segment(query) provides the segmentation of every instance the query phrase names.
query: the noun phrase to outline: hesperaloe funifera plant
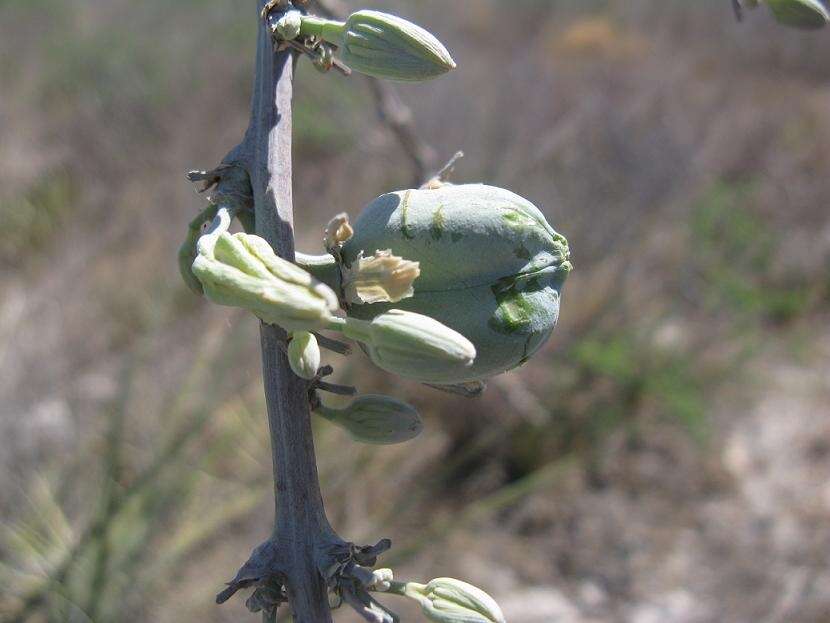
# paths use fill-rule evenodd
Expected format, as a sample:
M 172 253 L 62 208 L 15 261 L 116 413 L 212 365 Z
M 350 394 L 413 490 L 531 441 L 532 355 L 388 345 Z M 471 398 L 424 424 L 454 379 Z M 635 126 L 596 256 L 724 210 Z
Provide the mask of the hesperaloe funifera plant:
M 459 580 L 441 578 L 425 584 L 394 581 L 390 570 L 372 570 L 390 542 L 382 539 L 376 546 L 357 546 L 340 538 L 329 525 L 322 506 L 309 419 L 311 411 L 346 430 L 357 443 L 384 444 L 408 442 L 423 430 L 416 409 L 392 396 L 358 395 L 343 409 L 324 405 L 320 392 L 355 394 L 356 390 L 324 381 L 333 368 L 321 365 L 321 347 L 347 352 L 348 346 L 320 332 L 335 332 L 358 343 L 376 366 L 396 375 L 452 391 L 481 392 L 485 378 L 521 365 L 547 340 L 558 319 L 560 292 L 570 268 L 568 243 L 530 202 L 506 190 L 479 184 L 454 186 L 436 177 L 420 188 L 389 193 L 370 203 L 352 225 L 345 213 L 334 215 L 324 233 L 325 255 L 294 254 L 291 197 L 290 119 L 293 60 L 299 54 L 309 56 L 317 69 L 355 70 L 380 79 L 417 82 L 439 76 L 456 67 L 451 55 L 433 34 L 401 18 L 376 11 L 357 11 L 341 22 L 308 14 L 302 0 L 260 0 L 261 24 L 252 119 L 244 140 L 212 171 L 191 173 L 191 180 L 205 182 L 204 190 L 212 190 L 208 206 L 191 223 L 178 257 L 187 286 L 216 304 L 246 308 L 262 320 L 263 370 L 274 458 L 276 517 L 273 535 L 258 547 L 217 599 L 221 603 L 242 588 L 254 588 L 246 605 L 273 621 L 279 606 L 287 602 L 297 623 L 331 622 L 330 608 L 346 603 L 372 623 L 392 623 L 398 618 L 374 597 L 385 594 L 416 600 L 426 618 L 443 623 L 504 623 L 498 604 L 483 591 Z M 229 228 L 236 217 L 245 231 L 231 235 Z

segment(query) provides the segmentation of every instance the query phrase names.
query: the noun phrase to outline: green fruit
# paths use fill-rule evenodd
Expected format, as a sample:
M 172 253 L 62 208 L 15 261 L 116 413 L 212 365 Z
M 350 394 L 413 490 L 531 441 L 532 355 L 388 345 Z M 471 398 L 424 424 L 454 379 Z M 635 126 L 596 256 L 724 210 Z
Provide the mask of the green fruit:
M 455 367 L 452 372 L 433 382 L 447 384 L 471 381 L 498 374 L 522 364 L 547 341 L 558 320 L 561 288 L 571 268 L 568 244 L 565 238 L 553 230 L 539 210 L 525 199 L 504 189 L 479 184 L 445 185 L 439 188 L 400 191 L 381 196 L 366 207 L 354 224 L 355 234 L 341 250 L 346 267 L 357 260 L 361 252 L 372 254 L 378 249 L 390 249 L 392 253 L 420 264 L 421 275 L 414 283 L 414 295 L 393 304 L 395 308 L 428 316 L 455 330 L 473 343 L 477 355 L 472 367 Z M 392 304 L 351 305 L 349 317 L 371 319 L 390 309 Z

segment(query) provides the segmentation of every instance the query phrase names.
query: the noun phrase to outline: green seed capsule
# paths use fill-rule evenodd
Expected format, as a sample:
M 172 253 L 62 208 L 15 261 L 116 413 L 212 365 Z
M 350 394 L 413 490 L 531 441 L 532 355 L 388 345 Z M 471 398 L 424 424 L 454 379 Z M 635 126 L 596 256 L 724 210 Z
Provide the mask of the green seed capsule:
M 455 63 L 447 50 L 431 33 L 408 21 L 396 16 L 376 11 L 364 10 L 353 13 L 344 23 L 307 15 L 302 18 L 301 35 L 318 36 L 339 47 L 342 60 L 354 70 L 375 77 L 403 81 L 421 81 L 436 77 L 456 67 Z
M 418 436 L 423 428 L 419 414 L 415 408 L 391 397 L 379 395 L 364 395 L 357 398 L 346 409 L 333 409 L 322 406 L 315 409 L 316 413 L 347 430 L 355 441 L 368 444 L 387 445 L 406 442 Z
M 292 370 L 295 374 L 301 378 L 309 380 L 314 379 L 321 364 L 321 352 L 317 340 L 313 334 L 305 331 L 300 331 L 292 333 L 292 338 L 289 343 L 287 351 L 289 363 Z
M 506 190 L 479 184 L 445 185 L 439 188 L 401 191 L 381 196 L 370 204 L 354 223 L 355 235 L 343 246 L 342 255 L 345 265 L 350 266 L 364 253 L 385 249 L 420 265 L 420 276 L 414 282 L 414 296 L 393 304 L 396 308 L 429 316 L 471 340 L 477 353 L 474 365 L 443 371 L 428 382 L 448 384 L 472 381 L 498 374 L 522 364 L 547 341 L 558 319 L 561 288 L 571 269 L 569 248 L 566 239 L 551 228 L 540 211 L 528 201 Z M 370 319 L 389 309 L 390 304 L 352 305 L 348 313 L 355 318 Z
M 765 0 L 777 20 L 783 24 L 803 29 L 818 29 L 824 27 L 830 20 L 830 15 L 821 0 Z
M 470 584 L 451 578 L 438 578 L 425 585 L 414 583 L 407 583 L 404 595 L 420 602 L 424 616 L 436 623 L 505 623 L 504 615 L 495 600 L 482 590 Z

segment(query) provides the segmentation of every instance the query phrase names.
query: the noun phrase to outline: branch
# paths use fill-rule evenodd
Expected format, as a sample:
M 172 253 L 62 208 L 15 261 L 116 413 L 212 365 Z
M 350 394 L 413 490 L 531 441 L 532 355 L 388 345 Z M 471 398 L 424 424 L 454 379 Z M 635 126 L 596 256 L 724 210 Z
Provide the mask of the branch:
M 412 175 L 412 187 L 417 188 L 430 176 L 435 159 L 435 150 L 419 136 L 414 124 L 414 117 L 410 108 L 403 103 L 396 90 L 390 83 L 367 76 L 367 83 L 372 93 L 378 118 L 396 139 L 410 162 Z M 345 18 L 349 9 L 339 0 L 315 0 L 319 13 L 328 18 L 341 20 Z
M 393 86 L 388 83 L 372 78 L 366 78 L 373 95 L 377 115 L 380 120 L 396 138 L 405 154 L 410 161 L 412 176 L 411 187 L 416 188 L 426 180 L 431 170 L 431 166 L 435 159 L 435 152 L 417 133 L 414 124 L 412 111 L 402 101 Z

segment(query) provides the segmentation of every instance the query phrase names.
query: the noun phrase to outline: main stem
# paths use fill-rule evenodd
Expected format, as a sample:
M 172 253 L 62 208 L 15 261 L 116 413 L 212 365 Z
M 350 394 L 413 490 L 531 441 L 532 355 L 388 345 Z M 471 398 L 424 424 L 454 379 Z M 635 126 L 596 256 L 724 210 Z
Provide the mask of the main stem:
M 262 366 L 272 448 L 276 507 L 273 539 L 279 543 L 280 555 L 295 623 L 332 623 L 326 586 L 317 564 L 319 547 L 334 538 L 322 503 L 313 439 L 306 382 L 292 373 L 281 345 L 285 343 L 285 332 L 277 327 L 262 324 L 261 329 Z M 235 156 L 248 169 L 254 197 L 257 234 L 266 239 L 281 257 L 294 261 L 294 245 L 292 190 L 292 105 L 294 58 L 290 51 L 274 52 L 269 34 L 263 22 L 259 29 L 255 79 L 251 122 L 243 142 Z M 258 13 L 266 0 L 258 0 Z

